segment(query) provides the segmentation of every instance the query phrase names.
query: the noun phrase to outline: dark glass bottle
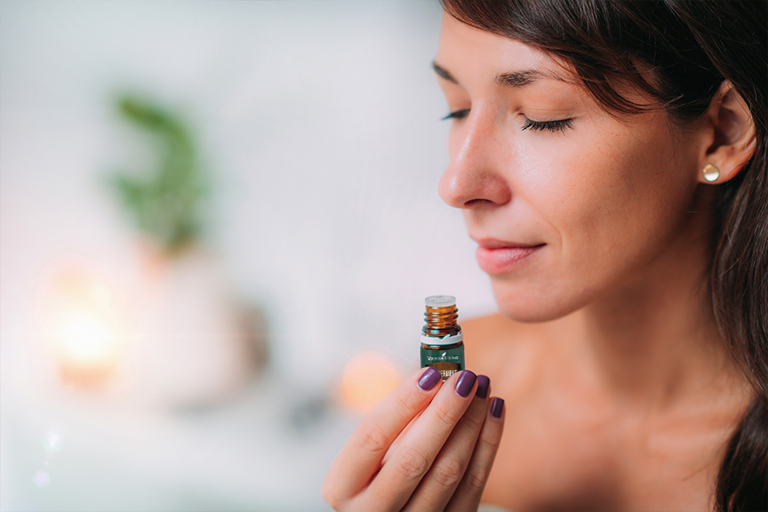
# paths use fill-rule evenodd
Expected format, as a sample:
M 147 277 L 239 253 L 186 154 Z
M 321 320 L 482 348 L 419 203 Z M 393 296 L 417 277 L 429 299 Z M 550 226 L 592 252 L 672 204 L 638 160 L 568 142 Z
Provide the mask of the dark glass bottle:
M 426 311 L 425 316 L 425 324 L 422 330 L 421 341 L 421 367 L 431 366 L 440 371 L 443 381 L 447 380 L 451 375 L 464 369 L 464 352 L 463 335 L 458 321 L 458 311 L 455 297 L 446 295 L 429 296 L 425 300 Z

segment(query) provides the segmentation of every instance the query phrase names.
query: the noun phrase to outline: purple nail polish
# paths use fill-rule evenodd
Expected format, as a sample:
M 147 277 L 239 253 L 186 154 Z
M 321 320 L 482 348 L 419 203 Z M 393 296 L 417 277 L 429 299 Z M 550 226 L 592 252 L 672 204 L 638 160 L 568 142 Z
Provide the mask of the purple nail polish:
M 455 390 L 459 395 L 463 397 L 467 397 L 473 387 L 476 380 L 476 375 L 472 372 L 468 370 L 463 370 L 458 377 L 455 382 Z
M 487 398 L 490 384 L 490 378 L 484 375 L 478 375 L 477 380 L 478 384 L 476 394 L 475 396 L 483 399 Z
M 439 371 L 432 367 L 428 367 L 422 374 L 418 380 L 418 384 L 421 389 L 425 391 L 431 390 L 436 384 L 442 380 L 441 375 Z
M 496 397 L 492 400 L 491 413 L 492 417 L 499 419 L 502 414 L 504 406 L 504 400 L 500 398 Z

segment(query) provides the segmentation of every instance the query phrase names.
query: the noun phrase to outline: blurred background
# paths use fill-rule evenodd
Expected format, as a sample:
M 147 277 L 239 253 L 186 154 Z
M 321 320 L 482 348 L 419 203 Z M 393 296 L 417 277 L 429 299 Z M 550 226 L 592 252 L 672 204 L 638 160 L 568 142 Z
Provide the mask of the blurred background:
M 0 4 L 0 510 L 5 511 L 327 511 L 318 491 L 326 470 L 363 413 L 416 368 L 425 296 L 448 293 L 457 296 L 461 320 L 495 311 L 488 279 L 477 267 L 460 213 L 440 202 L 435 186 L 447 161 L 445 104 L 430 67 L 439 41 L 440 10 L 437 0 L 193 1 L 3 0 Z

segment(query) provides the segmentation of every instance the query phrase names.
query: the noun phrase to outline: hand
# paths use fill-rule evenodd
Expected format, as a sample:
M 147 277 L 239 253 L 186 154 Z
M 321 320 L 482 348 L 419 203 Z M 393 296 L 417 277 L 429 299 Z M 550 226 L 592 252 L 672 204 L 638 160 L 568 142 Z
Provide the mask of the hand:
M 337 511 L 476 511 L 502 436 L 504 412 L 503 399 L 489 400 L 490 380 L 466 370 L 453 375 L 442 385 L 439 372 L 431 367 L 420 373 L 414 373 L 363 419 L 350 437 L 329 469 L 322 487 L 322 496 Z

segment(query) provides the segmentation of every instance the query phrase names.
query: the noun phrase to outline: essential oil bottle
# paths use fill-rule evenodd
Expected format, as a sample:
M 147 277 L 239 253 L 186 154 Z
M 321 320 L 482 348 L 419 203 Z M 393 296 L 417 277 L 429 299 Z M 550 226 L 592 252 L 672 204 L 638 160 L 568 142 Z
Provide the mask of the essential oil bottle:
M 429 296 L 425 300 L 425 324 L 422 330 L 421 341 L 421 367 L 433 367 L 441 373 L 443 381 L 447 380 L 451 375 L 464 369 L 464 352 L 463 335 L 458 321 L 458 310 L 456 306 L 456 298 L 448 295 Z

